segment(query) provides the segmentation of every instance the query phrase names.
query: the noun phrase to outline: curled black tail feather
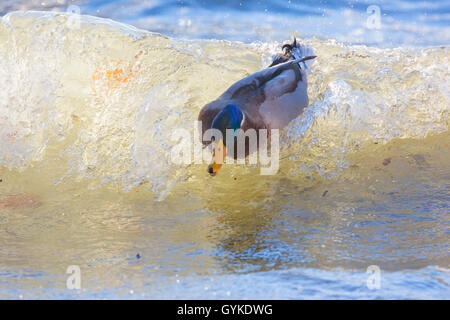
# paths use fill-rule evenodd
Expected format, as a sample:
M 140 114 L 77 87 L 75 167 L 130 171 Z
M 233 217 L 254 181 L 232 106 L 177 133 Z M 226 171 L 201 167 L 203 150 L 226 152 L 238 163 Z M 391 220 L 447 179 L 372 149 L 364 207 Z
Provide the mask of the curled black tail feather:
M 283 44 L 282 49 L 283 53 L 276 56 L 275 55 L 273 62 L 268 66 L 270 67 L 286 62 L 290 60 L 295 59 L 292 54 L 292 51 L 297 45 L 296 37 L 294 35 L 294 41 L 290 44 Z
M 282 51 L 284 51 L 286 53 L 290 53 L 294 47 L 295 48 L 297 45 L 296 38 L 294 35 L 294 40 L 292 44 L 284 44 L 282 47 Z

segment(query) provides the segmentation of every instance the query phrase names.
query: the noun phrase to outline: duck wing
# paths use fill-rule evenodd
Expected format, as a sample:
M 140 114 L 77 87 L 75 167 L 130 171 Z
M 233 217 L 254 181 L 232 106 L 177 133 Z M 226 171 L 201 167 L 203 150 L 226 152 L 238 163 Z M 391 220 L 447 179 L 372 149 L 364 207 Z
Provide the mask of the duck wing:
M 255 99 L 255 95 L 257 96 L 261 96 L 260 99 L 256 99 L 264 101 L 267 94 L 271 95 L 282 95 L 283 93 L 295 90 L 298 82 L 302 80 L 302 76 L 299 63 L 315 58 L 315 56 L 310 56 L 300 59 L 293 60 L 270 67 L 255 73 L 246 77 L 232 85 L 221 97 L 222 99 L 239 100 L 244 100 Z

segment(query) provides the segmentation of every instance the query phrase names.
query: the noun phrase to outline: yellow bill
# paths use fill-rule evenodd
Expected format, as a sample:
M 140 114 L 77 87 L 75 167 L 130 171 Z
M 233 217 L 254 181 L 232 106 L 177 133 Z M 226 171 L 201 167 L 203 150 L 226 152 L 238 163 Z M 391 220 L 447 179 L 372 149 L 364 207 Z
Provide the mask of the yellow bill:
M 213 141 L 212 148 L 212 162 L 208 167 L 208 173 L 212 176 L 214 176 L 221 168 L 224 162 L 226 155 L 226 148 L 223 143 L 222 138 L 217 144 Z

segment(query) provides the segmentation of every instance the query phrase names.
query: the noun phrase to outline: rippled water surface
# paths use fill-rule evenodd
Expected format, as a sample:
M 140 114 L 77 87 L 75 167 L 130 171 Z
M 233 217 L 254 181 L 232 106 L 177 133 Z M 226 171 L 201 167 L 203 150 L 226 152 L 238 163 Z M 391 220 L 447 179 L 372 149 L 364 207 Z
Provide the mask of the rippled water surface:
M 212 10 L 205 5 L 170 3 L 166 7 L 150 1 L 146 8 L 131 1 L 99 2 L 79 2 L 82 13 L 110 17 L 153 31 L 164 32 L 172 37 L 151 33 L 120 22 L 82 15 L 79 27 L 65 14 L 35 12 L 6 14 L 0 21 L 0 239 L 0 298 L 267 298 L 292 299 L 319 298 L 411 298 L 415 299 L 450 298 L 449 276 L 450 136 L 448 132 L 449 90 L 449 48 L 445 37 L 423 43 L 420 33 L 411 33 L 416 42 L 395 40 L 377 45 L 372 42 L 339 38 L 328 32 L 305 31 L 303 41 L 312 46 L 318 57 L 309 80 L 310 107 L 280 133 L 280 166 L 278 174 L 263 177 L 255 166 L 226 165 L 215 178 L 206 175 L 206 164 L 176 165 L 171 162 L 172 132 L 180 127 L 194 134 L 193 122 L 202 106 L 222 93 L 231 83 L 268 65 L 272 56 L 292 34 L 281 27 L 272 33 L 283 38 L 263 38 L 253 31 L 249 42 L 236 30 L 217 36 L 212 26 L 206 36 L 190 29 L 194 20 L 181 35 L 179 17 L 158 30 L 159 23 L 185 7 L 185 15 L 194 10 Z M 81 290 L 66 289 L 67 268 L 73 264 L 81 269 Z M 381 270 L 380 289 L 369 290 L 367 267 L 375 265 Z M 265 2 L 269 12 L 284 21 L 286 2 Z M 71 2 L 56 1 L 45 8 L 63 11 Z M 124 5 L 130 12 L 127 19 L 110 13 Z M 216 12 L 238 12 L 238 3 L 222 9 L 218 2 Z M 1 10 L 23 9 L 15 2 L 5 2 Z M 405 8 L 424 6 L 423 2 L 401 2 Z M 338 3 L 330 2 L 326 8 L 342 13 Z M 257 20 L 260 7 L 254 6 L 248 15 Z M 39 5 L 30 0 L 21 5 L 35 10 Z M 365 13 L 366 4 L 354 7 L 353 12 Z M 223 30 L 230 19 L 216 19 Z M 317 5 L 305 3 L 306 9 L 317 10 Z M 400 2 L 396 2 L 395 13 L 401 15 Z M 445 13 L 445 4 L 435 9 Z M 197 24 L 211 26 L 207 19 Z M 436 24 L 441 31 L 448 27 Z M 424 19 L 423 26 L 433 24 Z

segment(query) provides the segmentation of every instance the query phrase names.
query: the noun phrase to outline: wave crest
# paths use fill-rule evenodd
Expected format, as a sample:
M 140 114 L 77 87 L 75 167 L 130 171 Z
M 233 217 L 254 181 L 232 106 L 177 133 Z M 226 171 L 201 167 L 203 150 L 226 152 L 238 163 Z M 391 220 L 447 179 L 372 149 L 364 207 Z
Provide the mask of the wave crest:
M 15 12 L 2 17 L 0 25 L 0 118 L 0 142 L 3 147 L 0 157 L 0 165 L 13 169 L 24 169 L 32 164 L 50 168 L 57 168 L 56 182 L 85 178 L 96 178 L 103 182 L 119 182 L 127 189 L 147 181 L 155 193 L 166 194 L 176 181 L 185 179 L 188 169 L 170 164 L 170 149 L 177 143 L 171 140 L 171 133 L 176 127 L 194 131 L 193 122 L 202 106 L 216 97 L 233 82 L 265 66 L 271 55 L 279 49 L 280 43 L 245 44 L 225 41 L 191 41 L 169 38 L 105 19 L 83 16 L 77 29 L 68 23 L 70 17 L 59 13 Z M 394 138 L 421 138 L 432 132 L 448 131 L 449 91 L 449 47 L 385 50 L 360 46 L 345 46 L 332 41 L 326 42 L 312 39 L 307 42 L 313 46 L 319 58 L 309 79 L 310 107 L 282 133 L 282 152 L 300 172 L 313 170 L 325 176 L 335 175 L 346 166 L 346 155 L 357 150 L 366 142 L 387 142 Z

